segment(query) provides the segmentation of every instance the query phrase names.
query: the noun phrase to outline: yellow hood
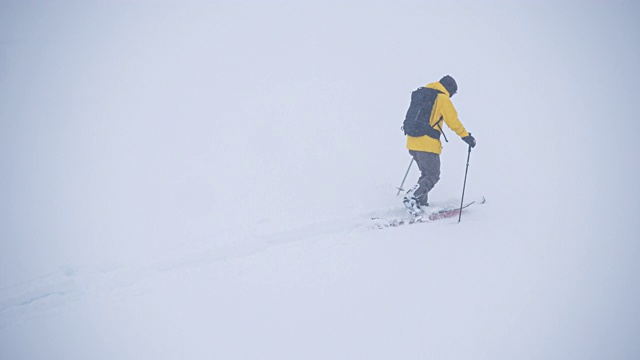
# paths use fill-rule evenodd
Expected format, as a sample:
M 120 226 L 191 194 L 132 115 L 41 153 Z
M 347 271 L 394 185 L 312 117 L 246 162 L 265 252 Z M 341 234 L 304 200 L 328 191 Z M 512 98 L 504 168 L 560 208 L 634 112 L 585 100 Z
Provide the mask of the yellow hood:
M 425 87 L 437 90 L 445 94 L 446 94 L 447 97 L 450 98 L 450 95 L 446 88 L 439 82 L 434 82 L 430 83 Z

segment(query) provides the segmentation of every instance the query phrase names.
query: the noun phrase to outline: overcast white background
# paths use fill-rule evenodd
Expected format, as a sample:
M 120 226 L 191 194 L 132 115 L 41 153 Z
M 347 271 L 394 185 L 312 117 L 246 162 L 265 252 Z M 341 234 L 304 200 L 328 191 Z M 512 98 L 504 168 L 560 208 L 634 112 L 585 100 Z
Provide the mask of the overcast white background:
M 640 256 L 639 195 L 640 156 L 637 148 L 640 65 L 640 5 L 630 1 L 353 2 L 255 1 L 224 2 L 86 1 L 1 1 L 0 10 L 0 284 L 5 298 L 20 297 L 18 286 L 55 272 L 74 273 L 92 265 L 154 263 L 178 246 L 219 248 L 223 258 L 264 232 L 295 228 L 295 223 L 387 206 L 410 161 L 400 129 L 412 90 L 449 74 L 456 78 L 460 90 L 452 99 L 465 126 L 479 141 L 471 156 L 469 192 L 489 198 L 492 208 L 460 233 L 445 227 L 434 232 L 439 240 L 450 235 L 480 244 L 498 236 L 503 243 L 526 243 L 515 252 L 548 254 L 548 239 L 568 239 L 565 256 L 582 250 L 582 260 L 566 259 L 572 275 L 602 284 L 604 303 L 627 320 L 621 328 L 610 324 L 607 340 L 619 339 L 620 358 L 634 358 L 640 350 L 629 341 L 640 333 L 640 314 L 636 259 Z M 460 195 L 467 148 L 450 130 L 442 157 L 442 179 L 430 197 L 439 201 Z M 546 355 L 573 354 L 561 341 L 571 330 L 556 333 L 545 325 L 554 344 Z M 596 332 L 580 336 L 572 334 L 571 350 L 603 336 Z M 0 346 L 10 354 L 21 353 L 2 336 Z M 409 234 L 415 239 L 430 231 L 424 227 Z M 494 254 L 514 255 L 496 245 Z M 23 344 L 36 344 L 38 340 L 22 337 Z M 414 168 L 407 185 L 418 177 Z M 597 303 L 581 308 L 597 311 Z M 383 249 L 395 249 L 391 241 Z

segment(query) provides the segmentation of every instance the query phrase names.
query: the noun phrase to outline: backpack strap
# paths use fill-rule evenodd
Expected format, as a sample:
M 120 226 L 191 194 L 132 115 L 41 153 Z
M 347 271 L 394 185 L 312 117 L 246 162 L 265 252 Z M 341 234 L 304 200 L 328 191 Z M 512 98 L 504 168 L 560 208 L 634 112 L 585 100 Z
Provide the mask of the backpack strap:
M 448 140 L 445 133 L 444 133 L 443 129 L 440 124 L 443 120 L 443 118 L 441 115 L 440 119 L 431 127 L 437 126 L 440 131 L 440 132 L 444 137 L 445 141 L 448 142 Z
M 445 142 L 448 142 L 448 140 L 445 133 L 444 133 L 443 129 L 440 124 L 442 121 L 443 123 L 443 117 L 441 116 L 440 118 L 431 128 L 437 127 L 440 132 L 443 136 L 445 140 Z M 440 94 L 444 94 L 443 92 L 436 89 L 432 89 L 434 90 Z M 435 100 L 434 102 L 434 107 L 435 105 Z M 437 96 L 436 99 L 437 101 Z

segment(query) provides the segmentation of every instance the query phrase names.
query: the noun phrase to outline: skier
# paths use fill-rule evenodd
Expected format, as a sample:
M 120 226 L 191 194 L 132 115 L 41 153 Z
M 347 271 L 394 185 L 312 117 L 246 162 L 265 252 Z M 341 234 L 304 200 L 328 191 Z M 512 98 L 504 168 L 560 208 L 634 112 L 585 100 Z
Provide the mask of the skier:
M 420 212 L 420 208 L 428 206 L 428 194 L 439 180 L 440 176 L 440 154 L 442 150 L 442 145 L 439 138 L 442 131 L 441 125 L 442 121 L 464 141 L 472 148 L 476 146 L 476 140 L 463 126 L 450 99 L 457 91 L 457 83 L 451 76 L 446 75 L 437 82 L 430 83 L 425 88 L 437 90 L 429 119 L 429 134 L 421 136 L 413 136 L 407 135 L 407 149 L 417 164 L 421 174 L 415 187 L 408 191 L 403 200 L 405 206 L 414 213 Z

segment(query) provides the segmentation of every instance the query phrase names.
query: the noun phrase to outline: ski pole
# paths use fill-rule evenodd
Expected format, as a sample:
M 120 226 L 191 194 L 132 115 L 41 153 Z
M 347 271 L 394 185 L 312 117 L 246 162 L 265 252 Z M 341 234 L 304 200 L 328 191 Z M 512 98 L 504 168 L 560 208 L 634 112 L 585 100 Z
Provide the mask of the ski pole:
M 399 195 L 401 191 L 405 190 L 403 188 L 403 186 L 404 184 L 409 171 L 414 161 L 414 158 L 412 157 L 410 164 L 407 170 L 400 186 L 400 187 L 396 188 L 398 189 L 398 191 L 397 195 Z
M 458 223 L 460 223 L 464 201 L 464 197 L 466 185 L 467 176 L 469 165 L 470 155 L 471 151 L 471 147 L 469 144 L 468 150 L 468 154 L 466 166 L 464 181 L 462 195 L 461 204 L 460 208 L 459 215 Z

